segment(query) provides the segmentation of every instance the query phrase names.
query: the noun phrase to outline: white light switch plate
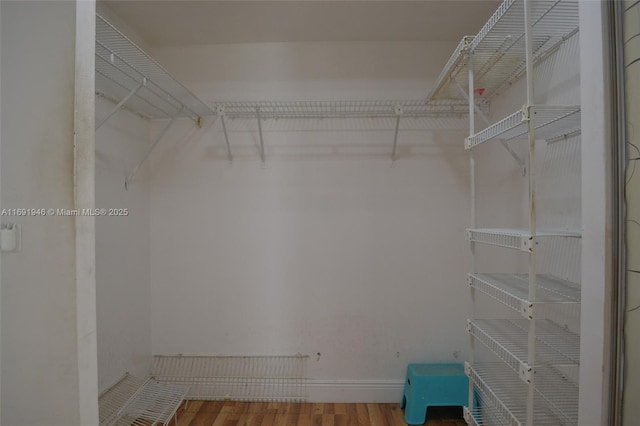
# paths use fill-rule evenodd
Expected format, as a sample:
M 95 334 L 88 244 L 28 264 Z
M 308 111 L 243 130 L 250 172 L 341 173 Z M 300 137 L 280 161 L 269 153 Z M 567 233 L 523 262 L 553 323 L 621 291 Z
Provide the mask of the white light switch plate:
M 8 223 L 6 224 L 2 224 L 0 228 L 0 244 L 2 252 L 16 252 L 20 250 L 21 246 L 21 225 Z

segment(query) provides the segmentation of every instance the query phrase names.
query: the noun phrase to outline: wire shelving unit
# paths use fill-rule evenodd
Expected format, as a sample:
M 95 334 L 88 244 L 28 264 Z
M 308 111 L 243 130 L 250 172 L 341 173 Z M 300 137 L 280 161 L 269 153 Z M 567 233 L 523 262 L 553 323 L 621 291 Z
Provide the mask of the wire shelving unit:
M 479 102 L 488 102 L 505 88 L 524 75 L 526 71 L 526 47 L 524 5 L 523 0 L 505 0 L 475 37 L 464 37 L 455 50 L 428 96 L 427 100 L 466 100 L 463 94 L 458 87 L 469 93 L 468 78 L 464 71 L 468 67 L 470 60 L 474 75 L 474 85 Z M 532 62 L 536 63 L 555 51 L 562 43 L 578 31 L 578 5 L 577 1 L 553 0 L 536 0 L 531 2 L 531 28 Z
M 470 337 L 471 355 L 465 371 L 470 378 L 468 405 L 465 409 L 465 419 L 471 425 L 515 425 L 519 426 L 560 425 L 576 425 L 578 417 L 578 381 L 580 336 L 569 329 L 570 315 L 581 306 L 580 284 L 538 271 L 537 250 L 562 250 L 563 244 L 539 244 L 544 241 L 559 242 L 563 239 L 581 239 L 581 231 L 573 229 L 546 229 L 538 227 L 536 205 L 536 145 L 539 141 L 556 142 L 580 131 L 580 107 L 575 105 L 542 105 L 534 103 L 534 65 L 559 49 L 564 42 L 578 32 L 578 4 L 576 0 L 504 0 L 477 35 L 463 38 L 447 63 L 426 101 L 468 101 L 470 131 L 464 146 L 470 153 L 471 199 L 471 225 L 467 232 L 472 260 L 468 281 L 472 294 L 478 293 L 495 300 L 521 315 L 521 319 L 469 319 L 466 327 Z M 474 147 L 490 141 L 500 142 L 526 171 L 528 203 L 527 225 L 523 228 L 483 228 L 476 225 L 476 160 Z M 527 272 L 522 274 L 506 273 L 480 273 L 475 255 L 481 244 L 522 251 L 527 255 Z M 526 79 L 526 99 L 521 109 L 497 122 L 490 122 L 480 107 L 487 104 L 505 88 L 521 77 Z M 500 363 L 476 363 L 476 342 L 486 347 Z M 521 138 L 528 142 L 527 159 L 522 161 L 506 142 Z M 484 130 L 476 131 L 476 115 L 486 123 Z M 568 322 L 567 326 L 550 319 L 557 316 Z

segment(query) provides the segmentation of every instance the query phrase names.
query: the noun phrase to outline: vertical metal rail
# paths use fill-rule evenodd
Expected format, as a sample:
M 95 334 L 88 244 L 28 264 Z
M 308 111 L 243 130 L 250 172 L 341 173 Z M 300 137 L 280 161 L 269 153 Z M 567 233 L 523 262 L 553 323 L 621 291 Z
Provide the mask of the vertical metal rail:
M 467 96 L 469 108 L 469 136 L 475 135 L 475 104 L 474 83 L 473 52 L 469 48 L 468 55 L 468 96 Z M 475 157 L 474 150 L 469 150 L 470 160 L 470 213 L 471 217 L 470 226 L 473 230 L 476 226 L 476 201 L 475 168 Z M 471 270 L 473 273 L 477 272 L 476 251 L 475 242 L 470 240 Z M 472 412 L 474 408 L 474 386 L 473 381 L 469 379 L 468 409 Z M 469 332 L 470 340 L 470 364 L 473 365 L 475 360 L 475 337 Z M 474 307 L 475 297 L 475 290 L 470 286 L 472 305 Z
M 95 126 L 95 132 L 112 117 L 123 105 L 143 87 L 146 83 L 146 78 L 142 81 L 144 82 L 139 84 L 124 97 L 107 115 L 100 123 Z
M 261 124 L 260 108 L 258 106 L 256 109 L 256 113 L 258 124 L 259 135 L 260 141 L 260 152 L 261 160 L 264 164 L 265 160 L 265 154 L 263 136 Z
M 526 67 L 526 80 L 528 120 L 528 139 L 529 145 L 528 160 L 529 232 L 533 239 L 529 256 L 528 274 L 529 282 L 529 301 L 533 303 L 536 299 L 536 221 L 535 190 L 535 128 L 533 119 L 530 114 L 530 106 L 535 104 L 533 67 L 534 63 L 532 44 L 533 31 L 532 22 L 531 0 L 524 0 L 525 55 Z M 528 355 L 527 362 L 530 368 L 535 368 L 536 326 L 536 313 L 534 309 L 529 319 L 528 344 Z M 526 426 L 534 426 L 534 414 L 535 376 L 532 372 L 528 388 Z
M 162 139 L 165 134 L 175 121 L 182 112 L 185 107 L 181 107 L 171 118 L 169 122 L 165 126 L 154 142 L 149 148 L 140 162 L 136 166 L 133 170 L 131 174 L 125 179 L 125 189 L 127 189 L 129 184 L 134 178 L 140 168 L 148 158 L 152 152 Z

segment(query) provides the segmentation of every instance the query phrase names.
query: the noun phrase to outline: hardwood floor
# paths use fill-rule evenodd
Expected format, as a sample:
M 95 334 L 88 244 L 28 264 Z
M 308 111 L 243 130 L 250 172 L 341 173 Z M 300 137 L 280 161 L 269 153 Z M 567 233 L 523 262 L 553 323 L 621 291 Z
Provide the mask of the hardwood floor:
M 404 412 L 397 403 L 393 404 L 381 404 L 309 403 L 254 403 L 223 401 L 189 401 L 185 410 L 184 405 L 178 410 L 178 426 L 336 426 L 364 425 L 383 426 L 406 425 L 404 421 Z M 460 409 L 455 407 L 434 407 L 429 409 L 426 426 L 465 426 L 466 424 L 462 418 Z M 169 426 L 176 426 L 173 422 Z

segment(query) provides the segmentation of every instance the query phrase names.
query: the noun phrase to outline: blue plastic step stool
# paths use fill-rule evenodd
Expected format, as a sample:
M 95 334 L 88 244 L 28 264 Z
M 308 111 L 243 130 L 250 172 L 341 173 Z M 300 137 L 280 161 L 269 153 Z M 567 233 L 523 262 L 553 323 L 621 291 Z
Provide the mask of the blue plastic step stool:
M 410 425 L 419 425 L 425 423 L 427 410 L 429 406 L 466 406 L 468 401 L 468 378 L 465 374 L 463 363 L 428 363 L 426 364 L 412 364 L 408 365 L 401 408 L 405 408 L 405 422 Z

